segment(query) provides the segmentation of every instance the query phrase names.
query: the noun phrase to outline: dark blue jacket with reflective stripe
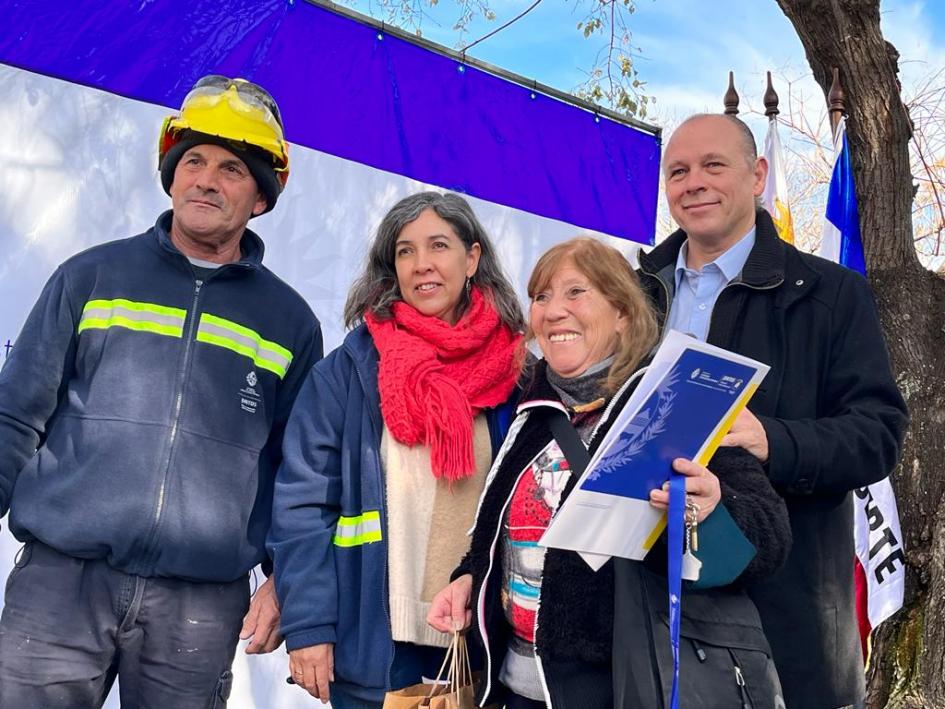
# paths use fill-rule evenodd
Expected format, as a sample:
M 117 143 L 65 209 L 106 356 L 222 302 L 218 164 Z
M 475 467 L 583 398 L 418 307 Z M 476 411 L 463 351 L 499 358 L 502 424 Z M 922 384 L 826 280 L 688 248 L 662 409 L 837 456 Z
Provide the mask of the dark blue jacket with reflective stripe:
M 394 655 L 388 608 L 386 497 L 380 450 L 383 427 L 377 383 L 378 355 L 368 330 L 363 324 L 349 333 L 342 345 L 314 366 L 301 390 L 285 433 L 283 463 L 277 475 L 273 520 L 269 543 L 280 602 L 282 628 L 288 650 L 333 642 L 335 680 L 366 700 L 380 701 L 388 685 L 388 671 Z M 487 412 L 493 453 L 497 452 L 514 412 L 514 401 Z M 339 518 L 344 518 L 345 527 L 338 527 Z
M 242 261 L 222 266 L 202 279 L 168 238 L 172 212 L 165 212 L 153 228 L 138 236 L 94 247 L 66 261 L 49 279 L 0 374 L 0 516 L 10 508 L 10 526 L 19 540 L 37 539 L 65 554 L 83 558 L 105 558 L 114 568 L 133 574 L 222 582 L 236 579 L 265 559 L 265 539 L 270 523 L 273 478 L 281 458 L 281 439 L 291 406 L 306 373 L 323 352 L 319 323 L 302 298 L 262 265 L 263 242 L 248 229 L 241 240 Z

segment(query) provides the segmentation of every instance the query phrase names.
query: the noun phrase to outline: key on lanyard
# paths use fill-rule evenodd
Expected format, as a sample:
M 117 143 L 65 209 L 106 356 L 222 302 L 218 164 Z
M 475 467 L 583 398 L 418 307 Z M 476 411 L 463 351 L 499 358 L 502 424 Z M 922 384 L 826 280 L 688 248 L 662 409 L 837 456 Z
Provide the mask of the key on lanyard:
M 685 513 L 685 522 L 683 538 L 682 578 L 691 581 L 698 581 L 702 563 L 693 553 L 698 550 L 698 536 L 697 531 L 699 506 L 687 499 Z

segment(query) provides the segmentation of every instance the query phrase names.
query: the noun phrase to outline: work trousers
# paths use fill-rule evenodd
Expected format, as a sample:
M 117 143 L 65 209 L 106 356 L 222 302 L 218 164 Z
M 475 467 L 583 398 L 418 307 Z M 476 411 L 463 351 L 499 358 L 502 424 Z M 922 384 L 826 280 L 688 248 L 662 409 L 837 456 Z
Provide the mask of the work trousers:
M 84 560 L 64 555 L 37 541 L 25 545 L 7 582 L 5 603 L 0 621 L 0 707 L 22 709 L 91 709 L 102 705 L 117 675 L 122 709 L 217 709 L 225 707 L 232 681 L 231 667 L 242 619 L 250 602 L 248 577 L 227 583 L 199 583 L 175 579 L 145 578 L 116 571 L 103 560 Z

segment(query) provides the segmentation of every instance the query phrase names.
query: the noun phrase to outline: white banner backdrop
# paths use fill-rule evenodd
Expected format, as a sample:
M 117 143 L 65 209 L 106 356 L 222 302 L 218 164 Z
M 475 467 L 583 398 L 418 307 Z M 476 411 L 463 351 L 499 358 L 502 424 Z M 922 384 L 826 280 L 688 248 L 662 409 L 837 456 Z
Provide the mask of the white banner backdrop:
M 71 255 L 96 244 L 137 234 L 149 228 L 171 202 L 160 186 L 156 167 L 158 130 L 168 110 L 0 64 L 0 198 L 0 364 L 42 288 L 57 265 Z M 432 186 L 301 147 L 291 146 L 291 179 L 274 212 L 253 220 L 250 225 L 266 242 L 265 264 L 305 297 L 322 323 L 327 353 L 343 339 L 342 309 L 350 283 L 361 268 L 373 232 L 386 211 L 400 198 Z M 508 275 L 524 301 L 524 284 L 537 257 L 549 247 L 580 232 L 573 226 L 473 198 L 469 200 L 494 241 Z M 264 657 L 245 657 L 240 646 L 234 666 L 234 687 L 229 706 L 233 709 L 291 709 L 314 706 L 316 701 L 301 690 L 285 684 L 287 660 L 283 649 Z M 0 536 L 0 582 L 6 578 L 20 544 L 4 529 Z M 635 260 L 638 244 L 597 234 Z M 105 706 L 118 707 L 116 691 Z

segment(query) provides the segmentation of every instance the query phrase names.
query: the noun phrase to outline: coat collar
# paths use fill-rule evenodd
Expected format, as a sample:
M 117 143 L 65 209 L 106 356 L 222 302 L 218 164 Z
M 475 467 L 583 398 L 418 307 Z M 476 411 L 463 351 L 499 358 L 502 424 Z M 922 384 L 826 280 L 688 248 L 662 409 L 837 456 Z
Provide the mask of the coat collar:
M 778 236 L 772 219 L 766 210 L 759 208 L 756 212 L 756 241 L 737 282 L 752 288 L 766 290 L 777 289 L 781 306 L 789 307 L 796 301 L 807 296 L 815 287 L 820 279 L 820 271 L 812 264 L 820 259 L 815 256 L 799 253 L 794 246 L 784 243 Z M 674 291 L 674 270 L 678 252 L 688 235 L 681 229 L 673 233 L 658 246 L 648 253 L 641 253 L 639 259 L 641 272 L 665 283 L 668 301 L 659 305 L 661 319 L 670 306 Z M 661 329 L 665 323 L 661 321 Z
M 547 362 L 542 359 L 536 361 L 527 377 L 527 383 L 515 413 L 521 413 L 528 410 L 543 407 L 551 408 L 562 411 L 570 417 L 572 413 L 562 401 L 550 382 L 547 375 Z M 649 363 L 647 359 L 630 378 L 623 384 L 613 396 L 609 397 L 604 411 L 607 412 L 616 398 L 618 403 L 621 407 L 635 387 L 639 377 Z
M 527 377 L 527 383 L 515 413 L 520 414 L 525 411 L 542 407 L 548 407 L 556 409 L 570 416 L 568 409 L 561 401 L 557 393 L 551 385 L 547 376 L 547 362 L 543 359 L 536 361 Z
M 759 208 L 756 212 L 756 234 L 755 243 L 742 270 L 741 281 L 747 285 L 758 288 L 774 287 L 785 279 L 786 245 L 778 237 L 773 221 L 766 210 Z M 670 275 L 675 265 L 678 254 L 688 235 L 680 228 L 647 254 L 641 253 L 639 260 L 642 271 L 653 276 L 659 276 L 668 266 Z
M 241 259 L 234 264 L 245 268 L 254 269 L 261 267 L 264 253 L 264 245 L 262 239 L 251 230 L 246 227 L 240 241 Z M 173 210 L 167 210 L 159 216 L 153 229 L 158 244 L 162 251 L 181 257 L 186 258 L 173 243 L 170 236 L 170 232 L 173 215 Z

